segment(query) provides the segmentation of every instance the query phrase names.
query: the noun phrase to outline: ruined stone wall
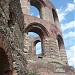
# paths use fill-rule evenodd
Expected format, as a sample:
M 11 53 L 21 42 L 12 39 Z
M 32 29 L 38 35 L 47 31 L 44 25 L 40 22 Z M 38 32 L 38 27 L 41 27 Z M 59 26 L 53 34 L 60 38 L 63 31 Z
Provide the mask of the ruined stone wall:
M 21 8 L 20 1 L 18 0 L 16 1 L 12 0 L 8 1 L 10 0 L 0 0 L 0 37 L 2 36 L 3 36 L 2 38 L 1 37 L 0 40 L 0 48 L 3 48 L 5 52 L 8 57 L 9 63 L 11 67 L 9 70 L 10 71 L 12 72 L 8 72 L 12 74 L 10 75 L 22 75 L 27 75 L 27 68 L 26 70 L 27 63 L 23 50 L 23 46 L 24 48 L 23 43 L 23 35 L 24 23 L 23 18 L 24 20 L 23 15 Z M 3 41 L 5 40 L 1 39 L 4 37 L 4 38 L 8 41 Z M 9 75 L 11 74 L 6 74 L 7 73 L 6 72 L 3 72 L 4 75 L 4 73 L 7 75 Z M 8 71 L 8 70 L 7 68 L 6 71 Z M 8 52 L 5 51 L 7 50 Z M 3 70 L 6 68 L 2 69 Z M 1 69 L 0 72 L 1 74 Z M 1 62 L 1 58 L 0 60 Z M 5 62 L 7 62 L 6 60 Z
M 52 8 L 54 8 L 54 12 L 55 14 L 55 9 L 53 5 L 48 1 L 50 0 L 4 0 L 0 0 L 0 50 L 0 72 L 1 74 L 12 75 L 27 75 L 28 69 L 30 73 L 31 72 L 37 72 L 41 74 L 42 75 L 64 75 L 62 74 L 69 75 L 74 75 L 75 73 L 74 68 L 69 67 L 67 63 L 66 55 L 64 45 L 60 28 L 59 24 L 60 23 L 56 23 L 57 20 L 55 20 L 53 15 L 52 12 Z M 28 33 L 29 31 L 36 32 L 40 37 L 42 41 L 43 56 L 38 57 L 36 56 L 33 57 L 30 53 L 34 53 L 34 51 L 30 52 L 28 52 L 29 48 L 28 47 Z M 30 8 L 30 1 L 32 2 L 32 4 L 36 5 L 36 1 L 38 5 L 40 3 L 37 1 L 39 1 L 43 4 L 41 5 L 40 5 L 35 6 L 39 9 L 39 7 L 41 7 L 40 11 L 41 13 L 41 17 L 40 19 L 35 17 L 31 17 L 29 14 Z M 61 43 L 61 47 L 60 45 L 59 43 Z M 4 63 L 6 65 L 3 65 Z M 55 16 L 57 16 L 56 14 Z M 27 57 L 27 61 L 26 59 Z M 3 60 L 1 59 L 5 59 Z M 3 64 L 1 63 L 3 62 Z M 9 67 L 6 67 L 7 66 Z M 2 62 L 1 61 L 2 60 Z
M 64 61 L 65 58 L 65 61 L 68 61 L 66 59 L 66 55 L 65 51 L 64 52 L 65 55 L 64 55 L 64 59 L 61 58 L 62 56 L 61 57 L 59 56 L 63 53 L 60 52 L 63 52 L 59 50 L 57 36 L 59 32 L 59 34 L 62 38 L 61 29 L 59 23 L 58 17 L 56 11 L 55 7 L 48 1 L 42 0 L 40 2 L 36 0 L 37 1 L 32 0 L 34 1 L 30 0 L 31 1 L 27 0 L 26 0 L 27 4 L 28 4 L 30 5 L 23 5 L 28 9 L 25 9 L 29 11 L 30 14 L 30 6 L 31 5 L 32 5 L 36 7 L 40 12 L 40 18 L 38 18 L 30 16 L 31 15 L 26 13 L 24 15 L 25 19 L 24 17 L 24 22 L 26 23 L 25 28 L 26 28 L 33 23 L 36 22 L 34 23 L 38 23 L 45 27 L 49 33 L 48 34 L 49 36 L 44 38 L 43 40 L 43 44 L 42 44 L 45 55 L 45 56 L 53 58 L 56 58 L 60 60 L 61 59 Z M 64 49 L 65 50 L 64 47 L 63 45 L 63 51 Z M 26 29 L 24 30 L 27 31 Z
M 25 5 L 27 12 L 24 13 L 24 21 L 26 25 L 25 26 L 25 32 L 24 32 L 27 36 L 28 34 L 28 32 L 34 32 L 38 34 L 40 36 L 42 45 L 42 54 L 43 52 L 42 56 L 40 56 L 34 55 L 33 57 L 33 53 L 36 51 L 32 51 L 34 46 L 32 44 L 34 43 L 31 42 L 34 42 L 33 38 L 29 38 L 29 40 L 32 40 L 28 42 L 32 43 L 31 45 L 30 43 L 31 48 L 30 46 L 30 51 L 26 53 L 27 57 L 28 64 L 27 67 L 30 72 L 37 72 L 41 74 L 42 75 L 63 75 L 63 74 L 67 75 L 66 69 L 65 71 L 63 68 L 63 66 L 67 66 L 68 65 L 66 53 L 63 40 L 60 26 L 59 21 L 56 10 L 52 3 L 48 0 L 26 0 L 26 1 L 28 5 L 29 6 Z M 30 5 L 32 5 L 38 9 L 40 13 L 40 18 L 35 17 L 31 16 L 30 16 L 29 12 L 30 14 Z M 50 71 L 52 70 L 48 67 L 52 67 L 51 66 L 47 67 L 49 66 L 43 66 L 46 65 L 51 65 L 49 64 L 53 65 L 52 68 L 54 65 L 54 71 Z M 27 38 L 26 42 L 28 40 Z M 42 67 L 39 66 L 43 65 L 42 66 Z M 71 75 L 73 73 L 72 71 Z M 27 44 L 26 47 L 28 44 L 27 42 Z M 48 72 L 49 71 L 51 72 Z

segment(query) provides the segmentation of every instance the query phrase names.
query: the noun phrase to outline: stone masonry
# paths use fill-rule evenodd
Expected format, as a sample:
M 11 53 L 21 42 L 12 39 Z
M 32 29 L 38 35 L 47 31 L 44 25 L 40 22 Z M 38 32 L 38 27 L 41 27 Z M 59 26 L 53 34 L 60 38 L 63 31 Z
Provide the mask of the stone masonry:
M 41 75 L 75 75 L 75 69 L 72 67 L 68 65 L 68 63 L 65 49 L 63 40 L 60 26 L 56 10 L 52 3 L 51 4 L 50 0 L 0 0 L 0 75 L 28 75 L 28 73 L 35 72 L 36 72 Z M 31 5 L 36 7 L 39 10 L 40 14 L 40 18 L 35 17 L 31 16 L 30 15 L 30 7 Z M 40 55 L 36 55 L 35 49 L 36 45 L 39 42 L 41 42 L 42 48 L 42 53 Z M 38 34 L 40 36 L 36 38 L 32 38 L 28 36 L 28 32 L 34 32 Z
M 28 63 L 27 68 L 29 72 L 36 72 L 41 75 L 74 75 L 75 73 L 73 68 L 69 67 L 68 63 L 65 49 L 64 45 L 64 41 L 63 40 L 60 26 L 59 21 L 56 10 L 52 3 L 48 0 L 21 0 L 21 5 L 24 16 L 25 28 L 24 32 L 25 36 L 24 35 L 25 40 L 24 47 L 26 49 L 24 49 L 26 56 L 27 61 Z M 34 17 L 35 16 L 30 16 L 30 7 L 31 5 L 37 8 L 40 13 L 40 18 Z M 42 45 L 42 53 L 40 55 L 36 55 L 36 52 L 35 48 L 36 44 L 40 41 Z M 38 34 L 40 36 L 36 38 L 30 37 L 28 35 L 29 32 L 34 32 Z
M 24 44 L 23 40 L 24 42 L 23 38 L 24 40 L 23 36 L 24 22 L 24 18 L 21 8 L 20 0 L 0 0 L 0 75 L 27 75 L 27 70 L 26 66 L 27 68 L 27 63 L 24 52 L 23 47 L 24 49 Z

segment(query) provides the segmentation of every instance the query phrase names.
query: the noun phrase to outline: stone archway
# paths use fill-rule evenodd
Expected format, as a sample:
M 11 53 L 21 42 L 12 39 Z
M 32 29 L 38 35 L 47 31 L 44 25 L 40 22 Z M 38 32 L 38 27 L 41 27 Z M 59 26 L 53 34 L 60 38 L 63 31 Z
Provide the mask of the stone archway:
M 5 37 L 4 34 L 0 33 L 0 75 L 14 75 L 12 74 L 13 70 L 13 66 L 11 58 L 12 59 L 9 49 L 9 47 L 8 42 Z
M 32 23 L 28 25 L 25 30 L 25 37 L 28 33 L 29 32 L 34 32 L 38 34 L 41 40 L 42 51 L 42 55 L 45 55 L 46 51 L 44 51 L 48 49 L 49 51 L 48 47 L 49 49 L 49 41 L 48 37 L 49 39 L 49 34 L 46 28 L 42 25 L 38 23 Z

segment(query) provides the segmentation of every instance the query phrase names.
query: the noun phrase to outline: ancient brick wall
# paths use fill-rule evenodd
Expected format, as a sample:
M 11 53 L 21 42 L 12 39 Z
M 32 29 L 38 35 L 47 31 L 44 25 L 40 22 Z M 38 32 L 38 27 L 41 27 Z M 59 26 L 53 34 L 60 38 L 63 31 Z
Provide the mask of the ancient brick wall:
M 23 14 L 21 8 L 20 1 L 18 0 L 16 1 L 12 0 L 8 1 L 10 0 L 0 0 L 0 75 L 6 75 L 4 74 L 9 75 L 27 75 L 27 70 L 26 68 L 27 64 L 23 50 L 23 46 L 24 48 L 23 43 L 24 43 L 23 40 L 23 31 L 24 27 Z
M 27 65 L 29 71 L 32 72 L 37 72 L 41 74 L 42 75 L 61 75 L 65 74 L 67 75 L 66 71 L 63 68 L 64 65 L 68 66 L 66 65 L 68 65 L 66 53 L 63 40 L 60 26 L 59 21 L 56 10 L 52 3 L 48 0 L 26 0 L 25 3 L 26 1 L 26 5 L 22 6 L 25 7 L 25 11 L 22 13 L 24 13 L 24 17 L 25 27 L 24 25 L 25 29 L 24 31 L 25 37 L 24 35 L 26 43 L 25 44 L 25 50 L 28 63 L 28 67 Z M 35 49 L 33 49 L 34 45 L 33 47 L 33 43 L 35 39 L 36 38 L 29 38 L 29 40 L 32 40 L 28 42 L 26 41 L 28 41 L 28 32 L 34 32 L 38 34 L 41 40 L 42 46 L 42 55 L 40 56 L 34 55 Z M 39 18 L 31 16 L 30 15 L 30 7 L 31 5 L 35 7 L 39 10 L 40 14 L 39 16 L 41 17 Z M 55 70 L 53 71 L 49 70 L 51 69 L 46 66 L 46 68 L 44 65 L 48 65 L 48 62 L 50 66 L 50 62 L 52 66 L 53 64 L 55 69 Z M 30 48 L 28 48 L 28 43 L 30 46 Z M 39 67 L 39 64 L 41 66 L 42 64 L 42 66 L 43 67 Z M 22 5 L 23 5 L 22 1 L 21 4 Z M 40 68 L 36 68 L 37 66 Z M 36 64 L 37 62 L 38 64 Z M 23 8 L 22 9 L 23 11 Z M 45 63 L 47 64 L 44 64 Z M 48 72 L 49 71 L 51 72 Z
M 42 48 L 43 49 L 43 52 L 45 56 L 47 56 L 47 57 L 51 57 L 51 58 L 59 59 L 60 61 L 61 59 L 66 62 L 65 63 L 67 63 L 67 60 L 66 60 L 66 53 L 65 53 L 65 48 L 64 48 L 64 45 L 63 45 L 64 43 L 62 44 L 63 46 L 62 47 L 59 51 L 59 47 L 58 47 L 58 39 L 57 38 L 58 38 L 58 35 L 60 35 L 62 38 L 61 29 L 60 28 L 59 22 L 55 7 L 49 1 L 45 1 L 45 0 L 38 1 L 36 0 L 34 1 L 34 0 L 26 0 L 25 2 L 27 2 L 28 5 L 23 5 L 25 3 L 21 1 L 21 5 L 22 5 L 27 8 L 24 9 L 29 12 L 28 13 L 23 12 L 24 13 L 24 21 L 26 25 L 24 26 L 26 29 L 25 29 L 25 35 L 27 35 L 29 31 L 35 32 L 40 35 L 40 34 L 45 34 L 46 33 L 46 35 L 43 35 L 41 37 L 42 38 L 42 46 L 44 47 Z M 40 11 L 40 18 L 32 17 L 32 16 L 31 17 L 29 13 L 30 13 L 30 5 L 32 5 L 35 6 Z M 37 26 L 36 28 L 38 27 L 39 29 L 41 25 L 41 29 L 40 30 L 42 30 L 42 32 L 40 33 L 38 31 L 37 32 L 34 29 L 32 25 L 36 23 Z M 61 44 L 63 42 L 63 40 L 61 41 Z M 30 28 L 33 28 L 33 30 L 30 29 Z M 29 30 L 28 27 L 30 27 Z M 42 29 L 44 27 L 45 29 Z M 25 47 L 25 50 L 27 51 Z M 63 56 L 60 56 L 62 54 Z M 24 46 L 26 47 L 27 45 Z M 30 27 L 31 25 L 32 27 Z M 27 49 L 29 48 L 27 47 Z M 64 57 L 64 59 L 62 57 Z M 38 3 L 36 4 L 36 3 Z M 62 51 L 62 50 L 64 50 Z M 64 54 L 63 53 L 64 52 Z M 60 38 L 61 39 L 61 38 Z M 26 40 L 27 41 L 27 40 Z
M 48 1 L 50 0 L 0 0 L 0 74 L 5 75 L 3 74 L 10 75 L 27 75 L 28 71 L 31 72 L 36 72 L 41 74 L 42 75 L 64 75 L 62 74 L 70 75 L 74 75 L 75 73 L 74 68 L 69 67 L 67 63 L 67 59 L 63 40 L 58 18 L 55 7 Z M 34 52 L 33 47 L 31 53 L 29 50 L 29 43 L 33 42 L 37 40 L 36 38 L 29 42 L 28 37 L 28 32 L 35 32 L 40 36 L 40 40 L 42 44 L 42 52 L 43 52 L 41 56 L 37 57 Z M 30 5 L 32 5 L 36 7 L 40 12 L 40 18 L 30 16 Z

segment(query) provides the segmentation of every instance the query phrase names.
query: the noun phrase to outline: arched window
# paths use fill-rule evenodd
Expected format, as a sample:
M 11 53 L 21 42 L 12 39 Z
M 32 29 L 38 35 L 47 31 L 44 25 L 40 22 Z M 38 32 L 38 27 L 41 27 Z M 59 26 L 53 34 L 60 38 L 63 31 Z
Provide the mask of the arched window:
M 36 55 L 39 55 L 40 54 L 41 56 L 42 52 L 41 42 L 38 42 L 36 45 Z
M 59 50 L 63 48 L 63 44 L 64 45 L 62 37 L 61 37 L 59 34 L 57 38 Z
M 58 17 L 56 12 L 53 8 L 52 10 L 53 16 L 54 21 L 58 21 Z
M 47 30 L 44 26 L 39 23 L 32 23 L 30 24 L 26 27 L 25 32 L 27 34 L 29 34 L 29 32 L 33 32 L 39 35 L 39 36 L 34 37 L 34 42 L 33 43 L 37 40 L 37 37 L 40 37 L 41 47 L 41 51 L 42 51 L 41 55 L 43 56 L 45 53 L 45 48 L 44 41 L 49 35 L 48 31 Z M 33 40 L 33 36 L 32 39 L 30 39 L 31 42 Z M 30 52 L 32 47 L 29 49 Z M 34 49 L 33 47 L 32 51 Z M 33 44 L 33 45 L 34 45 L 35 44 Z M 34 53 L 34 52 L 33 51 L 33 53 Z
M 41 0 L 30 0 L 30 13 L 32 16 L 36 16 L 36 17 L 43 18 L 41 17 L 42 15 L 41 8 L 46 5 L 45 4 L 44 1 Z M 32 13 L 32 11 L 34 12 Z M 36 10 L 36 9 L 38 9 Z M 33 14 L 33 13 L 35 13 Z M 37 11 L 38 10 L 38 11 Z M 38 12 L 39 12 L 39 13 Z M 38 14 L 37 14 L 38 13 Z
M 60 29 L 58 17 L 56 12 L 53 8 L 52 10 L 54 22 L 55 25 Z
M 60 50 L 61 47 L 61 42 L 60 38 L 56 39 L 58 40 L 58 46 Z
M 40 18 L 40 13 L 38 9 L 34 6 L 31 5 L 30 8 L 30 15 L 33 16 Z
M 34 51 L 36 55 L 41 54 L 42 54 L 42 49 L 41 44 L 41 40 L 38 40 L 39 38 L 38 39 L 39 35 L 37 33 L 33 32 L 28 32 L 28 36 L 31 37 L 29 39 L 29 43 L 32 43 L 30 44 L 30 48 L 35 49 L 35 51 Z M 32 46 L 32 47 L 31 48 L 31 46 Z

